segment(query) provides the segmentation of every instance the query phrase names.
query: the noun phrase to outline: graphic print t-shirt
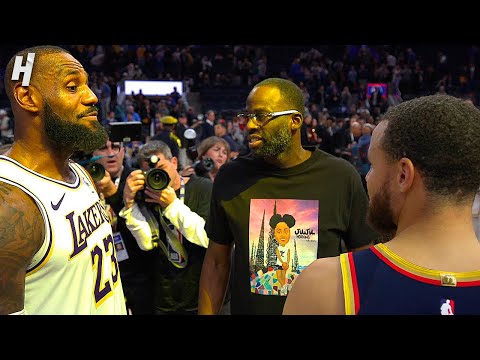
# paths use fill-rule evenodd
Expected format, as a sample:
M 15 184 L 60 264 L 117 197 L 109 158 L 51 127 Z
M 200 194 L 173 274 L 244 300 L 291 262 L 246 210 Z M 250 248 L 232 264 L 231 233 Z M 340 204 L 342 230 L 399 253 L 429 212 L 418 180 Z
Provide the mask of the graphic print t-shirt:
M 291 168 L 281 169 L 272 166 L 259 159 L 248 157 L 238 157 L 221 167 L 215 179 L 212 194 L 212 202 L 206 228 L 210 240 L 220 244 L 234 243 L 234 258 L 230 280 L 232 314 L 281 314 L 288 291 L 298 274 L 316 258 L 340 255 L 342 248 L 342 239 L 348 249 L 366 245 L 377 236 L 365 222 L 368 201 L 358 173 L 352 165 L 343 159 L 315 150 L 307 161 Z M 290 229 L 290 237 L 286 244 L 290 250 L 290 259 L 284 272 L 278 267 L 275 257 L 276 244 L 271 237 L 270 220 L 273 214 L 290 215 L 295 219 L 295 224 Z
M 270 199 L 252 199 L 250 205 L 249 240 L 249 261 L 250 289 L 253 294 L 286 296 L 294 280 L 304 268 L 317 258 L 318 238 L 318 200 Z M 285 245 L 279 244 L 274 235 L 275 229 L 269 225 L 269 221 L 274 214 L 289 214 L 295 219 L 295 223 L 290 229 L 290 237 Z M 288 250 L 290 250 L 290 258 L 286 269 L 282 269 L 282 262 L 288 262 Z M 282 274 L 277 270 L 286 270 L 286 275 Z M 263 214 L 260 218 L 257 214 Z

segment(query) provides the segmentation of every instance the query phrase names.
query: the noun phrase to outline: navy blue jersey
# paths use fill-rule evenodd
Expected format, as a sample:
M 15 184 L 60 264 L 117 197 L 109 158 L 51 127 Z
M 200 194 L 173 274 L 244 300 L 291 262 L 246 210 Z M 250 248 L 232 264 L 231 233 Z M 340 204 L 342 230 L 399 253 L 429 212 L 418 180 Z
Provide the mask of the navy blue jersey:
M 443 315 L 469 315 L 480 314 L 480 270 L 460 273 L 428 269 L 414 264 L 398 256 L 383 244 L 378 244 L 368 249 L 356 252 L 345 253 L 340 255 L 345 303 L 345 311 L 347 315 Z

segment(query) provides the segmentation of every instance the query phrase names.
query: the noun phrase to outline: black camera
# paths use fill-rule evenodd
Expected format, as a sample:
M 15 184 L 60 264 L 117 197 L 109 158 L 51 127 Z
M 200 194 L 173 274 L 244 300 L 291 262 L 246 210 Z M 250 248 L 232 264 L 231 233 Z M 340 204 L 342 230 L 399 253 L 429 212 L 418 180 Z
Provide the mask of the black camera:
M 208 157 L 203 159 L 195 161 L 192 165 L 194 169 L 197 176 L 203 176 L 209 172 L 214 168 L 214 161 L 210 158 Z
M 161 169 L 154 168 L 146 171 L 144 173 L 146 179 L 145 180 L 146 185 L 150 187 L 155 190 L 162 190 L 166 188 L 169 184 L 171 179 L 166 171 Z
M 145 185 L 155 190 L 162 190 L 166 188 L 169 184 L 171 180 L 168 174 L 165 170 L 161 169 L 155 168 L 155 164 L 157 163 L 159 159 L 156 155 L 152 155 L 149 159 L 148 162 L 150 169 L 143 172 L 145 179 Z M 137 192 L 136 197 L 136 201 L 144 201 L 145 199 L 144 190 Z
M 91 154 L 87 154 L 82 151 L 77 151 L 72 154 L 71 159 L 77 163 L 85 168 L 92 178 L 94 182 L 100 181 L 105 175 L 105 170 L 104 166 L 99 163 L 94 162 L 103 156 L 92 157 Z
M 93 163 L 89 163 L 85 168 L 89 173 L 94 181 L 95 182 L 100 181 L 105 175 L 105 168 L 100 164 L 95 162 L 91 162 Z
M 121 142 L 142 141 L 142 122 L 111 122 L 108 128 L 109 138 L 111 142 Z

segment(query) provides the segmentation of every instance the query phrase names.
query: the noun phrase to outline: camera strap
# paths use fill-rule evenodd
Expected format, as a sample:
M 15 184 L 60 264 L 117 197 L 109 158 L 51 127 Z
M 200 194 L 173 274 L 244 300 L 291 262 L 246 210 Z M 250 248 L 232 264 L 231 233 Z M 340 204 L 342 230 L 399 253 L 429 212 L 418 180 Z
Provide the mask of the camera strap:
M 113 233 L 117 232 L 118 217 L 117 215 L 113 209 L 110 204 L 107 203 L 103 193 L 101 192 L 100 191 L 99 195 L 101 202 L 105 209 L 107 214 L 109 217 L 112 228 Z M 123 170 L 124 167 L 122 166 L 119 173 L 117 177 L 113 182 L 116 189 L 118 189 L 120 181 L 120 180 Z
M 167 238 L 168 244 L 167 248 L 162 247 L 163 251 L 167 250 L 166 254 L 171 263 L 175 266 L 179 268 L 185 268 L 188 263 L 188 255 L 183 244 L 183 235 L 173 224 L 160 213 L 160 222 L 165 232 Z M 184 203 L 185 193 L 185 182 L 183 177 L 180 177 L 181 182 L 179 198 L 182 203 Z

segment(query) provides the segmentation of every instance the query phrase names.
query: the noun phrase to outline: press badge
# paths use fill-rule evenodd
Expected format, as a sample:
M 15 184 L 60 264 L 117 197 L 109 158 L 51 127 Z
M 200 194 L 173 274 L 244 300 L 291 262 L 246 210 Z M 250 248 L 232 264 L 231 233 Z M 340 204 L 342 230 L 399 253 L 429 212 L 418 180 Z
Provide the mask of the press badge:
M 171 244 L 170 239 L 168 242 L 168 249 L 169 259 L 171 263 L 177 267 L 182 268 L 184 268 L 187 264 L 186 260 L 185 259 L 179 252 L 175 250 Z M 179 246 L 183 247 L 182 242 L 182 236 L 180 232 L 177 232 L 173 224 L 169 224 L 168 226 L 171 231 L 170 235 L 172 236 L 176 233 L 178 234 L 178 238 Z
M 113 233 L 114 243 L 117 260 L 119 262 L 125 260 L 129 258 L 127 250 L 122 237 L 120 233 L 116 232 L 117 233 Z
M 186 266 L 185 261 L 181 254 L 174 249 L 169 242 L 168 245 L 169 260 L 173 263 L 174 263 L 175 266 L 182 267 Z

